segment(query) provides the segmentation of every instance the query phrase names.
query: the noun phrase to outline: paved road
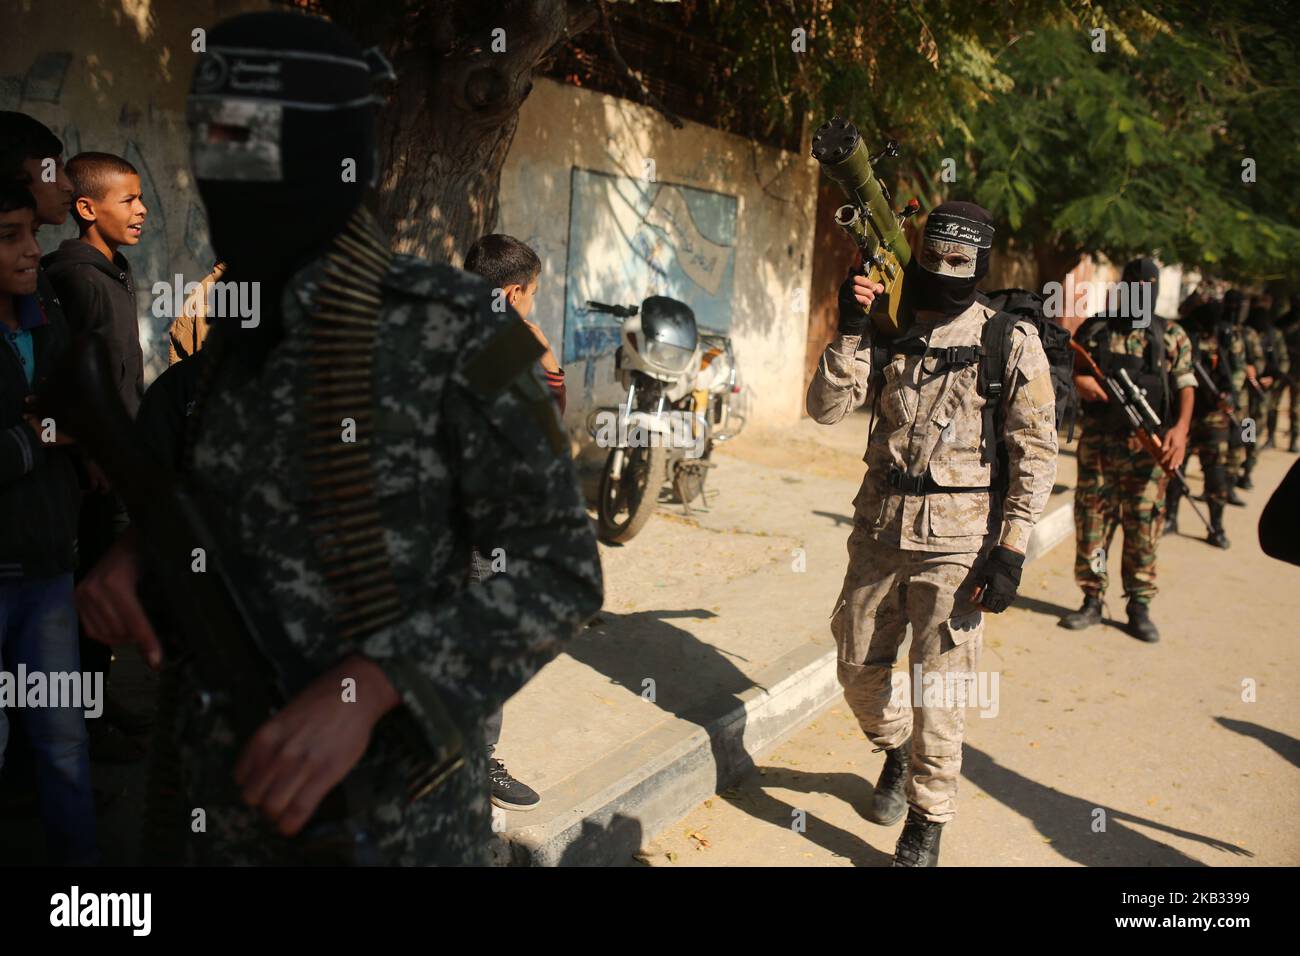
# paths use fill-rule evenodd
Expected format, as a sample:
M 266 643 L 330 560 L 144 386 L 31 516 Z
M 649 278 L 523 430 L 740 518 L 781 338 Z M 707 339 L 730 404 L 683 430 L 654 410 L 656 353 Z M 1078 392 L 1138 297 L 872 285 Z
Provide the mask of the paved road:
M 1072 547 L 1068 540 L 1027 569 L 1020 605 L 990 623 L 982 668 L 1000 677 L 999 712 L 986 720 L 970 713 L 957 819 L 944 831 L 943 865 L 1215 865 L 1295 865 L 1300 862 L 1300 837 L 1294 825 L 1300 796 L 1300 707 L 1295 690 L 1300 669 L 1300 569 L 1263 556 L 1254 537 L 1259 511 L 1295 456 L 1265 451 L 1246 509 L 1230 509 L 1227 525 L 1233 548 L 1220 553 L 1193 536 L 1196 521 L 1184 504 L 1183 536 L 1165 540 L 1160 555 L 1160 594 L 1152 609 L 1164 639 L 1154 647 L 1136 641 L 1112 624 L 1077 633 L 1057 628 L 1056 618 L 1081 600 L 1072 578 Z M 859 816 L 882 764 L 840 698 L 785 741 L 757 757 L 755 773 L 649 840 L 640 858 L 651 865 L 886 866 L 902 825 L 879 829 Z M 1123 617 L 1122 597 L 1115 593 L 1108 611 Z

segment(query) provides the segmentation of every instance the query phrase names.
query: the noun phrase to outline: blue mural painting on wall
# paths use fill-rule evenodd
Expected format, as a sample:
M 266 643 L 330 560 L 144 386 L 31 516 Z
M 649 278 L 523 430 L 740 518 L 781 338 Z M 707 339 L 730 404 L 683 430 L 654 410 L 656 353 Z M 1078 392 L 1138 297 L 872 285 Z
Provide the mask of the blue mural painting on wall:
M 607 315 L 588 313 L 587 300 L 618 304 L 637 304 L 648 295 L 668 295 L 692 306 L 701 327 L 725 332 L 730 330 L 738 202 L 736 197 L 682 185 L 607 174 L 574 167 L 572 171 L 565 299 L 563 362 L 580 361 L 611 353 L 619 343 L 619 321 Z

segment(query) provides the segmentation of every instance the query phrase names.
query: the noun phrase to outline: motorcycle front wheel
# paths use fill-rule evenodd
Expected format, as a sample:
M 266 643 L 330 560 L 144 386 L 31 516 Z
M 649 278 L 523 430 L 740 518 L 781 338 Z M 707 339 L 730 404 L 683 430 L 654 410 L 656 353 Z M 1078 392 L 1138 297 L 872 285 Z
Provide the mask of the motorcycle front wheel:
M 618 450 L 611 451 L 603 469 L 599 488 L 598 519 L 599 539 L 607 543 L 624 543 L 632 539 L 644 526 L 655 509 L 664 472 L 666 451 L 662 446 L 653 445 L 621 449 L 624 458 L 618 480 L 613 479 L 613 468 Z

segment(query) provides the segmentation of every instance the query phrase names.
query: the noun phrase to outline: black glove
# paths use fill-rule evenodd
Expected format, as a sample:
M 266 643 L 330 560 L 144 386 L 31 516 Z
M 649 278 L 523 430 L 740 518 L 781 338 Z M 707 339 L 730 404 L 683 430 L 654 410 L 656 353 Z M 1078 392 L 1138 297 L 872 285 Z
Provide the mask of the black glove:
M 978 583 L 983 589 L 978 602 L 991 613 L 1001 613 L 1014 602 L 1021 579 L 1024 555 L 1005 546 L 996 546 L 989 555 Z
M 869 323 L 869 316 L 855 297 L 853 281 L 855 276 L 863 274 L 860 269 L 853 269 L 840 287 L 838 295 L 838 318 L 837 329 L 840 334 L 862 336 L 867 330 Z

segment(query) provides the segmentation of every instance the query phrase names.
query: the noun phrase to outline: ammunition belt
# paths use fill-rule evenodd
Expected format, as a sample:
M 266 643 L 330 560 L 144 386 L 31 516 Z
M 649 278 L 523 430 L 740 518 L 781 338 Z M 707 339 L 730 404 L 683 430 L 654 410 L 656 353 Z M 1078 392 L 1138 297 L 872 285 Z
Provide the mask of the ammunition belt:
M 375 355 L 382 304 L 382 282 L 393 256 L 371 214 L 363 207 L 332 242 L 312 305 L 308 338 L 307 429 L 304 456 L 305 471 L 311 492 L 307 522 L 326 585 L 332 594 L 339 639 L 356 642 L 399 620 L 403 612 L 375 493 L 373 423 Z M 445 777 L 447 767 L 425 766 L 409 783 L 408 796 L 414 801 L 430 791 Z M 342 441 L 342 421 L 348 417 L 356 423 L 356 441 Z

